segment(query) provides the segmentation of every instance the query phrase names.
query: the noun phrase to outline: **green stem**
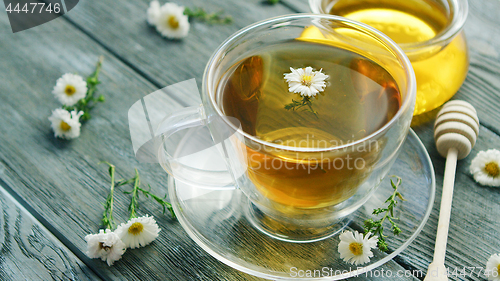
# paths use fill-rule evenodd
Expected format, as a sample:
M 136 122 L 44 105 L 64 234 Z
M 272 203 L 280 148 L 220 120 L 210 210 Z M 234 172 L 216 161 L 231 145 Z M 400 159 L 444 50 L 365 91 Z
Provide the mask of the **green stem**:
M 78 101 L 78 103 L 73 106 L 65 107 L 66 110 L 70 111 L 74 110 L 83 112 L 83 115 L 80 117 L 80 121 L 85 121 L 90 119 L 90 113 L 89 115 L 90 110 L 94 107 L 96 102 L 104 102 L 104 96 L 101 96 L 95 99 L 94 95 L 97 89 L 97 85 L 101 83 L 98 79 L 101 70 L 104 57 L 100 56 L 98 61 L 96 67 L 94 71 L 87 79 L 87 92 L 85 97 Z
M 193 9 L 187 8 L 185 8 L 184 13 L 186 15 L 191 18 L 197 19 L 201 21 L 205 22 L 209 24 L 228 24 L 232 22 L 232 17 L 230 16 L 222 16 L 222 10 L 221 12 L 213 13 L 208 13 L 202 8 L 197 7 Z
M 102 221 L 102 225 L 107 229 L 113 230 L 114 226 L 114 219 L 112 214 L 113 212 L 113 198 L 115 183 L 115 166 L 107 162 L 103 162 L 109 165 L 109 172 L 111 179 L 110 191 L 107 198 L 105 205 L 105 209 L 103 213 Z
M 130 214 L 129 219 L 136 218 L 136 209 L 138 205 L 138 200 L 137 202 L 138 196 L 137 192 L 138 193 L 140 182 L 140 178 L 137 169 L 135 169 L 134 186 L 132 191 L 131 192 L 131 201 L 129 206 L 129 210 Z
M 165 213 L 165 208 L 168 209 L 174 219 L 176 218 L 176 216 L 173 210 L 172 205 L 168 202 L 163 199 L 165 198 L 162 198 L 154 194 L 147 190 L 138 187 L 138 190 L 142 192 L 147 196 L 150 196 L 156 201 L 163 206 L 163 213 Z

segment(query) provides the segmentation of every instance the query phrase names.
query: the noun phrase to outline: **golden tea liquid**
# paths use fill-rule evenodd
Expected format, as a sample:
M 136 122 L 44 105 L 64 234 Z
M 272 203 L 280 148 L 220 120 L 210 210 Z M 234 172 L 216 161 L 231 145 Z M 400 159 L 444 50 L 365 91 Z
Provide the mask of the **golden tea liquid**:
M 355 141 L 369 135 L 382 127 L 396 114 L 401 104 L 400 93 L 395 81 L 384 68 L 358 54 L 329 45 L 296 40 L 263 48 L 256 53 L 233 66 L 220 81 L 218 99 L 224 114 L 239 119 L 244 131 L 264 141 L 291 147 L 330 148 Z M 259 146 L 255 144 L 246 144 L 246 157 L 249 177 L 263 195 L 269 199 L 287 207 L 302 208 L 318 208 L 337 204 L 351 197 L 369 174 L 370 168 L 377 160 L 383 145 L 381 140 L 361 149 L 340 151 L 300 153 Z M 290 68 L 304 68 L 308 66 L 320 71 L 329 76 L 325 90 L 311 99 L 312 107 L 315 113 L 305 107 L 294 110 L 285 110 L 285 105 L 302 99 L 300 95 L 289 92 L 288 85 L 284 78 L 284 73 L 290 73 Z
M 432 1 L 416 0 L 404 0 L 400 1 L 388 0 L 336 0 L 331 6 L 330 13 L 365 23 L 383 32 L 399 44 L 424 42 L 437 36 L 449 23 L 449 19 L 443 7 Z M 415 72 L 417 83 L 417 97 L 414 115 L 429 111 L 438 107 L 451 98 L 459 89 L 465 79 L 468 69 L 468 55 L 465 37 L 462 32 L 452 40 L 450 44 L 442 49 L 440 47 L 430 48 L 417 56 L 412 56 L 408 54 Z

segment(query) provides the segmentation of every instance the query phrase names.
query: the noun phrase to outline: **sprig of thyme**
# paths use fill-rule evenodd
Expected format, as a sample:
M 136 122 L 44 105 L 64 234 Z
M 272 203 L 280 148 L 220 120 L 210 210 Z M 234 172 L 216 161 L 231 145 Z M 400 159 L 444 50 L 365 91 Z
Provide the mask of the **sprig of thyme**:
M 209 24 L 227 24 L 231 23 L 233 19 L 232 18 L 231 16 L 223 16 L 223 11 L 221 11 L 214 13 L 208 13 L 202 8 L 197 7 L 193 9 L 192 9 L 186 7 L 184 11 L 184 14 L 188 16 L 189 18 L 193 18 Z
M 292 110 L 294 111 L 301 108 L 305 106 L 309 107 L 307 108 L 302 110 L 304 111 L 307 111 L 312 113 L 318 118 L 319 118 L 317 112 L 312 108 L 312 104 L 311 97 L 307 96 L 304 96 L 301 101 L 297 101 L 293 99 L 292 98 L 292 103 L 286 104 L 284 108 L 287 110 Z
M 75 105 L 69 106 L 63 106 L 63 108 L 70 112 L 76 110 L 77 112 L 82 111 L 83 115 L 80 117 L 81 121 L 86 121 L 91 118 L 90 114 L 90 110 L 94 108 L 97 103 L 106 101 L 103 95 L 99 95 L 99 97 L 95 98 L 95 93 L 97 89 L 97 85 L 101 83 L 98 78 L 102 67 L 102 63 L 104 58 L 105 57 L 101 56 L 98 61 L 96 67 L 94 71 L 87 79 L 87 92 L 85 98 L 80 99 Z
M 375 215 L 384 214 L 380 220 L 375 221 L 371 218 L 364 221 L 364 235 L 371 233 L 378 236 L 378 240 L 377 245 L 380 250 L 384 252 L 388 251 L 388 246 L 385 240 L 386 235 L 383 234 L 384 228 L 383 224 L 386 219 L 390 222 L 392 231 L 395 235 L 399 235 L 401 231 L 397 224 L 394 220 L 399 219 L 394 217 L 394 209 L 398 203 L 397 198 L 398 198 L 402 201 L 406 201 L 398 190 L 398 188 L 401 184 L 402 180 L 400 177 L 394 176 L 392 177 L 397 178 L 396 184 L 391 178 L 391 185 L 394 190 L 393 194 L 383 203 L 389 203 L 387 208 L 378 208 L 373 210 L 372 214 Z
M 106 163 L 109 167 L 109 174 L 111 178 L 111 183 L 110 190 L 108 196 L 104 205 L 105 209 L 103 213 L 101 221 L 103 226 L 107 229 L 113 230 L 114 228 L 114 219 L 112 214 L 113 210 L 113 199 L 115 184 L 115 166 L 107 162 L 103 162 L 101 163 Z

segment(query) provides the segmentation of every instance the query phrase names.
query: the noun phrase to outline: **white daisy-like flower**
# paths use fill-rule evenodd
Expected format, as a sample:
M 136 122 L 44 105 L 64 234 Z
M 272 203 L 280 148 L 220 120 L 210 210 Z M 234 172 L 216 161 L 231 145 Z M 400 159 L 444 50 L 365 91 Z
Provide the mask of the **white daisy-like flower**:
M 314 71 L 312 67 L 294 69 L 290 66 L 291 73 L 285 73 L 284 78 L 288 83 L 289 87 L 289 91 L 293 93 L 298 93 L 303 96 L 309 96 L 307 97 L 316 96 L 318 92 L 323 92 L 326 85 L 325 80 L 329 78 L 329 75 L 322 73 L 322 68 L 318 71 Z
M 51 126 L 54 132 L 55 136 L 61 138 L 66 139 L 70 139 L 77 138 L 80 134 L 81 123 L 80 123 L 79 119 L 83 112 L 81 111 L 77 113 L 75 109 L 71 113 L 64 109 L 58 108 L 60 109 L 55 109 L 52 113 L 52 115 L 48 118 L 51 122 Z
M 488 278 L 488 280 L 496 281 L 500 281 L 500 254 L 493 254 L 488 260 L 486 265 L 485 274 Z
M 486 151 L 480 151 L 472 161 L 470 167 L 470 171 L 474 178 L 477 182 L 483 185 L 490 186 L 500 186 L 500 151 L 494 149 L 490 149 Z
M 371 249 L 377 247 L 377 236 L 370 237 L 371 234 L 366 235 L 364 238 L 362 233 L 355 231 L 354 233 L 350 231 L 344 231 L 340 236 L 340 242 L 338 246 L 338 252 L 340 253 L 340 257 L 346 262 L 350 262 L 351 264 L 360 265 L 369 262 L 371 257 L 374 257 Z
M 165 37 L 172 39 L 179 39 L 184 37 L 188 34 L 190 26 L 187 15 L 184 15 L 184 7 L 178 5 L 174 3 L 167 3 L 160 7 L 158 15 L 152 12 L 154 18 L 156 18 L 154 24 L 156 27 L 157 31 Z
M 80 76 L 75 74 L 67 73 L 57 80 L 52 92 L 55 96 L 62 104 L 67 106 L 71 106 L 77 103 L 80 99 L 85 98 L 87 91 L 87 84 L 85 80 Z
M 160 230 L 154 218 L 146 215 L 146 216 L 131 219 L 126 223 L 122 223 L 115 231 L 128 248 L 135 248 L 142 247 L 149 244 L 156 239 Z
M 126 250 L 126 245 L 122 242 L 117 234 L 108 229 L 106 230 L 101 229 L 98 234 L 90 234 L 85 237 L 85 239 L 87 242 L 87 250 L 86 255 L 90 258 L 101 258 L 102 260 L 107 262 L 108 266 L 111 266 L 116 261 L 120 259 Z
M 157 20 L 159 17 L 160 13 L 160 9 L 161 7 L 158 1 L 156 0 L 155 0 L 151 2 L 149 7 L 147 11 L 147 20 L 150 25 L 156 25 Z

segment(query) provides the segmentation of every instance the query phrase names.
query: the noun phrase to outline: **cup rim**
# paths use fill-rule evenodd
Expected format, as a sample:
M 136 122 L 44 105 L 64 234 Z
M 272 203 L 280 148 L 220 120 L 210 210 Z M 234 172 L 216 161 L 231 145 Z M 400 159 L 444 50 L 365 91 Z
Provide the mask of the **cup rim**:
M 428 40 L 420 42 L 414 43 L 404 43 L 398 44 L 404 51 L 410 52 L 416 49 L 431 47 L 431 46 L 444 44 L 455 36 L 462 30 L 467 18 L 468 12 L 468 0 L 444 0 L 449 4 L 451 4 L 450 9 L 450 14 L 452 14 L 452 19 L 450 23 L 442 31 L 432 38 Z M 312 13 L 317 14 L 329 14 L 323 10 L 321 6 L 321 0 L 308 0 L 310 9 Z
M 286 146 L 265 141 L 242 130 L 241 127 L 236 128 L 234 124 L 223 118 L 227 124 L 245 137 L 257 143 L 270 147 L 286 151 L 303 152 L 324 152 L 340 150 L 355 146 L 380 136 L 395 124 L 402 117 L 403 113 L 409 110 L 413 113 L 413 107 L 416 97 L 416 80 L 414 72 L 409 59 L 401 48 L 391 39 L 386 35 L 374 28 L 365 24 L 352 20 L 338 16 L 324 14 L 302 13 L 298 14 L 283 15 L 257 22 L 239 30 L 224 41 L 216 50 L 212 55 L 204 71 L 202 86 L 203 94 L 208 95 L 208 99 L 210 104 L 221 118 L 225 116 L 217 104 L 215 98 L 215 94 L 211 95 L 208 87 L 209 81 L 214 81 L 213 74 L 214 65 L 221 54 L 227 50 L 229 45 L 253 30 L 265 25 L 271 25 L 285 22 L 289 20 L 293 20 L 306 18 L 313 19 L 324 19 L 347 23 L 349 25 L 363 31 L 367 31 L 373 35 L 394 52 L 405 70 L 407 84 L 406 89 L 406 97 L 403 101 L 400 108 L 392 118 L 379 129 L 365 137 L 342 145 L 328 148 L 310 148 Z

